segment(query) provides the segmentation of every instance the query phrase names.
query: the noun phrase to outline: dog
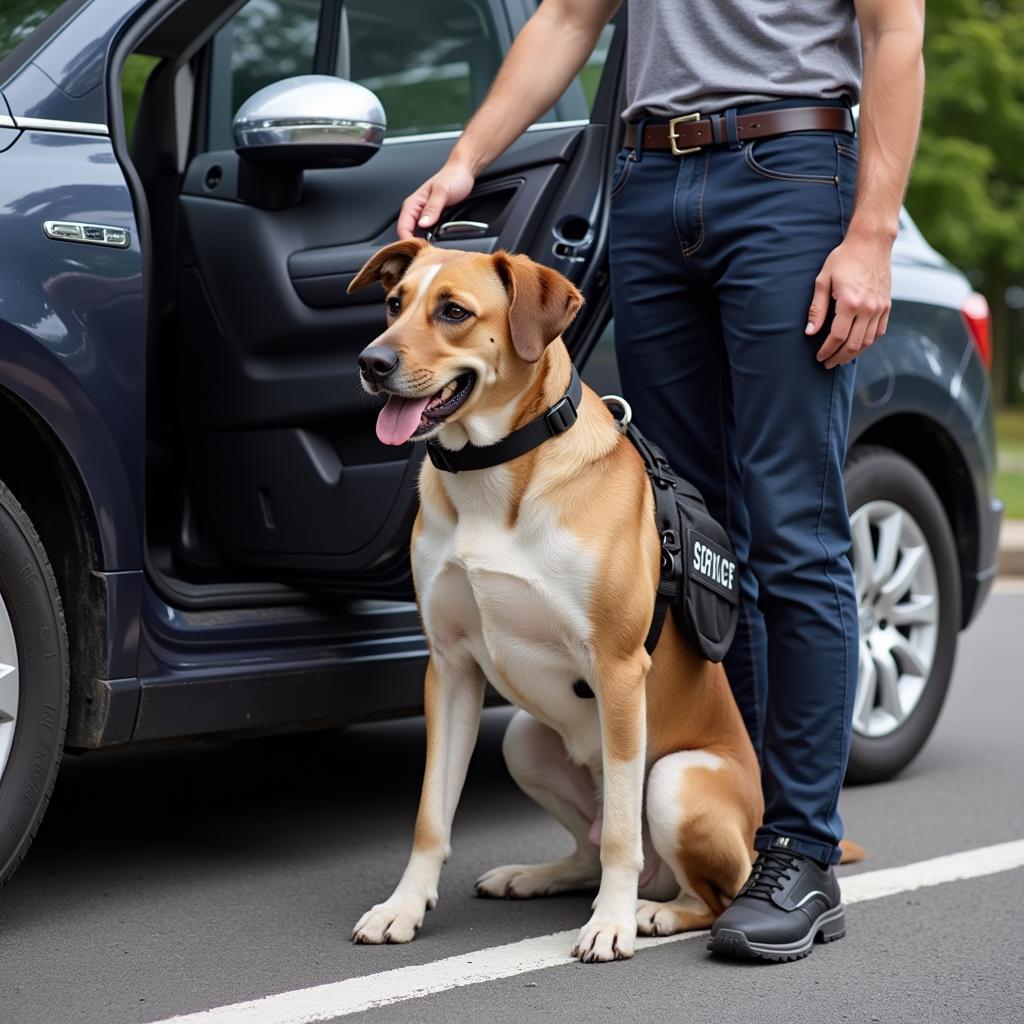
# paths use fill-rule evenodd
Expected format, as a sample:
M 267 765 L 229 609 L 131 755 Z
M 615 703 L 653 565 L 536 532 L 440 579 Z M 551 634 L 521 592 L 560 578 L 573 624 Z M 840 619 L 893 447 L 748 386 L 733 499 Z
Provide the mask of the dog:
M 361 916 L 352 933 L 355 943 L 403 943 L 412 940 L 437 901 L 440 870 L 450 851 L 451 825 L 476 739 L 486 682 L 518 708 L 508 727 L 502 750 L 510 773 L 522 790 L 558 819 L 575 840 L 574 853 L 546 864 L 496 866 L 477 881 L 477 895 L 518 899 L 596 887 L 593 911 L 570 953 L 586 963 L 630 958 L 637 934 L 662 935 L 709 927 L 751 873 L 754 835 L 763 813 L 758 761 L 722 666 L 700 659 L 669 614 L 652 656 L 644 649 L 658 586 L 660 549 L 651 488 L 642 459 L 597 394 L 584 387 L 575 425 L 510 462 L 466 472 L 444 472 L 425 458 L 419 480 L 421 503 L 412 533 L 411 558 L 417 598 L 430 653 L 425 679 L 426 764 L 410 859 L 393 894 Z M 520 255 L 443 250 L 416 238 L 386 245 L 352 279 L 349 292 L 379 281 L 386 289 L 387 329 L 359 356 L 363 388 L 388 399 L 377 420 L 377 437 L 387 445 L 427 439 L 445 451 L 494 445 L 556 404 L 566 391 L 572 364 L 561 336 L 582 306 L 582 295 L 565 277 Z M 573 686 L 583 679 L 595 699 L 581 698 Z

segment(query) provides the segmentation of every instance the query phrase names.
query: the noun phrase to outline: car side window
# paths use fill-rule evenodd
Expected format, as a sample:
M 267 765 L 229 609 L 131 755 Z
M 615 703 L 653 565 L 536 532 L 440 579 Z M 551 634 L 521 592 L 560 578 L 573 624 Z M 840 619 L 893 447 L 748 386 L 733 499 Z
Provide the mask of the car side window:
M 594 103 L 615 30 L 614 24 L 610 23 L 604 27 L 592 52 L 580 72 L 550 111 L 540 118 L 540 122 L 583 120 L 588 119 Z M 538 6 L 541 0 L 536 0 Z
M 482 101 L 494 80 L 512 38 L 501 0 L 395 0 L 383 5 L 377 0 L 249 0 L 213 38 L 207 144 L 212 150 L 232 147 L 231 119 L 239 106 L 257 90 L 280 79 L 308 73 L 331 73 L 366 86 L 380 98 L 387 116 L 390 138 L 461 130 Z M 552 109 L 540 119 L 541 123 L 587 119 L 600 78 L 613 29 L 606 28 L 584 69 Z M 329 36 L 331 45 L 324 45 L 321 34 Z
M 3 0 L 0 16 L 0 61 L 33 33 L 61 4 L 61 0 Z
M 614 25 L 609 22 L 603 29 L 591 54 L 579 75 L 577 81 L 583 93 L 588 115 L 594 102 L 612 41 L 615 29 Z
M 214 36 L 212 51 L 209 120 L 209 148 L 214 149 L 232 148 L 233 144 L 231 122 L 234 114 L 246 99 L 265 86 L 283 79 L 314 72 L 321 13 L 321 0 L 249 0 Z
M 380 98 L 387 116 L 389 137 L 461 130 L 484 97 L 501 64 L 505 49 L 491 4 L 475 0 L 395 0 L 382 6 L 379 0 L 345 0 L 337 73 L 370 89 Z
M 232 104 L 234 112 L 256 91 L 281 79 L 313 72 L 321 7 L 320 0 L 249 0 L 228 23 L 226 29 L 231 35 Z
M 503 20 L 494 13 L 502 7 L 486 0 L 394 0 L 382 8 L 379 0 L 345 0 L 337 74 L 355 81 L 374 91 L 382 102 L 388 118 L 389 137 L 461 130 L 480 104 L 496 76 L 511 40 Z M 583 70 L 559 101 L 539 121 L 585 120 L 589 115 L 611 39 L 612 27 L 608 25 Z

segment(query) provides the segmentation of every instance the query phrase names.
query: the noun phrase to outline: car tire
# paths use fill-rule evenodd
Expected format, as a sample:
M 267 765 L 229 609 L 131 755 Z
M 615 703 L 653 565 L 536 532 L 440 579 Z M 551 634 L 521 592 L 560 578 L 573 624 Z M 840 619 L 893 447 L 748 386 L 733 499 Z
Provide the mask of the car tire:
M 10 491 L 0 482 L 0 887 L 6 884 L 26 854 L 47 807 L 61 760 L 68 709 L 69 669 L 66 627 L 56 580 L 42 544 L 30 520 Z
M 961 618 L 961 593 L 959 568 L 952 530 L 938 495 L 924 474 L 907 458 L 881 446 L 859 446 L 847 458 L 845 482 L 853 536 L 851 555 L 858 594 L 860 629 L 858 687 L 847 782 L 872 783 L 889 779 L 906 767 L 920 751 L 933 730 L 945 700 L 953 668 Z M 893 597 L 906 585 L 906 594 Z

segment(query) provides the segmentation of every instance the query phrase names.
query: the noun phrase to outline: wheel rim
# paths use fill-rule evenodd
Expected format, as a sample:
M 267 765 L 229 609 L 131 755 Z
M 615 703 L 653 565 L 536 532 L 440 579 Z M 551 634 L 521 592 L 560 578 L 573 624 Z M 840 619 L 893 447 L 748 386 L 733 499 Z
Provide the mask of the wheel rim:
M 851 555 L 857 595 L 860 627 L 858 680 L 853 715 L 854 732 L 873 738 L 889 735 L 901 726 L 917 707 L 929 680 L 937 649 L 940 598 L 934 561 L 922 529 L 906 509 L 890 501 L 877 500 L 863 505 L 851 514 L 852 547 Z
M 17 722 L 19 697 L 19 679 L 18 656 L 13 626 L 10 616 L 2 597 L 0 595 L 0 781 L 3 777 L 10 757 Z

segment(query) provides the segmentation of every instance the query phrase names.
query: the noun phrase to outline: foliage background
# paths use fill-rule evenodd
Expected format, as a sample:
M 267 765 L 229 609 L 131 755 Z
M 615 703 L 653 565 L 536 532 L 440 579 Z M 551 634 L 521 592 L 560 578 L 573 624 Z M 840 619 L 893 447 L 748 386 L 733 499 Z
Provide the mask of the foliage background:
M 927 0 L 926 29 L 926 100 L 920 145 L 906 201 L 907 209 L 931 244 L 966 272 L 990 303 L 994 321 L 993 390 L 997 405 L 1024 404 L 1021 376 L 1024 372 L 1024 282 L 1024 0 Z

